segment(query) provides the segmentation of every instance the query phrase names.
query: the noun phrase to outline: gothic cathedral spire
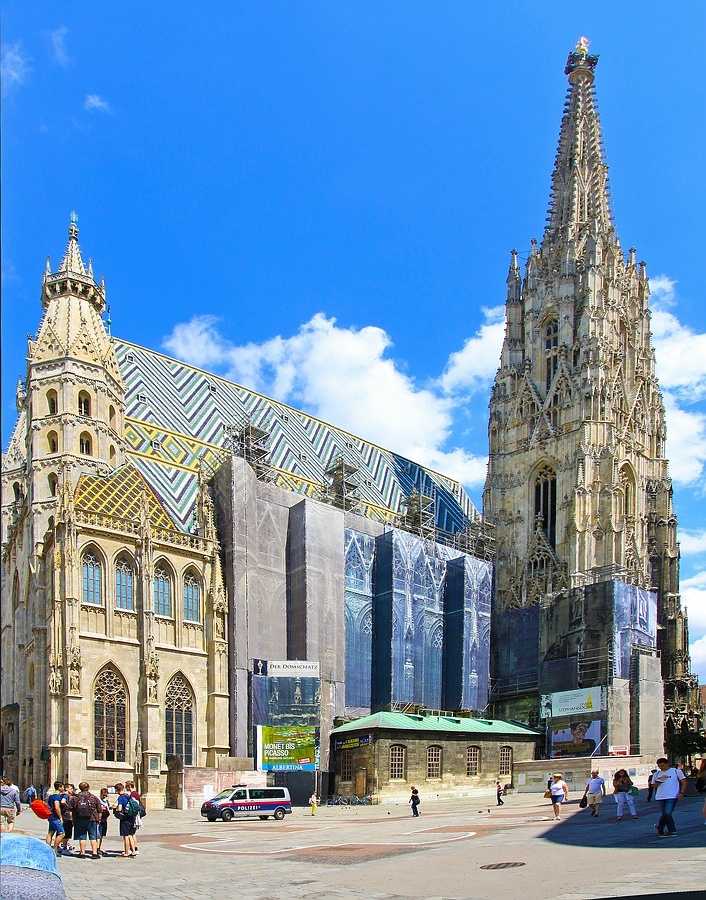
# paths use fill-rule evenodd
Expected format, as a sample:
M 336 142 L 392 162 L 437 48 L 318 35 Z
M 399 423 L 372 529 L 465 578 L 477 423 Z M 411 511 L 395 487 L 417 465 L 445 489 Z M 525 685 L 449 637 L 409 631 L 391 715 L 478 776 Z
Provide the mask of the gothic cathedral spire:
M 696 707 L 696 679 L 690 673 L 687 624 L 679 602 L 678 548 L 668 463 L 664 457 L 665 417 L 650 334 L 649 285 L 644 262 L 638 265 L 634 248 L 624 256 L 613 223 L 599 117 L 593 84 L 598 57 L 590 54 L 584 38 L 569 55 L 565 71 L 569 81 L 553 175 L 547 222 L 540 247 L 533 239 L 523 279 L 513 250 L 507 284 L 505 340 L 490 402 L 488 473 L 484 496 L 484 515 L 496 526 L 497 546 L 495 644 L 501 643 L 503 615 L 539 606 L 539 618 L 588 585 L 622 582 L 658 595 L 657 611 L 667 722 L 676 727 L 692 721 Z M 494 662 L 494 696 L 499 715 L 530 719 L 538 717 L 538 693 L 586 686 L 579 672 L 588 650 L 584 629 L 548 632 L 538 621 L 537 657 L 528 661 L 525 682 L 516 680 L 524 665 L 509 649 L 497 651 Z M 538 671 L 561 658 L 572 659 L 577 672 L 562 686 L 542 686 Z

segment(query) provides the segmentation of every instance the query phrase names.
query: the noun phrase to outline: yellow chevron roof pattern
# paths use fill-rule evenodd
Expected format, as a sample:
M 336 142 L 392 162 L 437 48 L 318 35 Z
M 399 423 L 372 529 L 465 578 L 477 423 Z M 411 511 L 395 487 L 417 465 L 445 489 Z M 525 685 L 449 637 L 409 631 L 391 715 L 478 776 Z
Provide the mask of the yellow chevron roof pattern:
M 175 529 L 175 525 L 165 510 L 160 500 L 144 478 L 132 464 L 128 462 L 107 476 L 82 475 L 77 484 L 74 497 L 74 503 L 76 507 L 89 512 L 106 513 L 128 519 L 140 519 L 142 496 L 145 491 L 149 501 L 150 522 L 153 527 Z

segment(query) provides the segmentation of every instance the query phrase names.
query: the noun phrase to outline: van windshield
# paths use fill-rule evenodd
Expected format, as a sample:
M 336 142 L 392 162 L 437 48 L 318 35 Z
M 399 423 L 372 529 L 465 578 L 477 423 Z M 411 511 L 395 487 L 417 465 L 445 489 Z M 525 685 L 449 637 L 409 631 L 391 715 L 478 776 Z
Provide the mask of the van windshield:
M 222 800 L 229 799 L 232 793 L 232 789 L 227 789 L 229 790 L 224 790 L 219 793 L 212 798 L 212 800 Z

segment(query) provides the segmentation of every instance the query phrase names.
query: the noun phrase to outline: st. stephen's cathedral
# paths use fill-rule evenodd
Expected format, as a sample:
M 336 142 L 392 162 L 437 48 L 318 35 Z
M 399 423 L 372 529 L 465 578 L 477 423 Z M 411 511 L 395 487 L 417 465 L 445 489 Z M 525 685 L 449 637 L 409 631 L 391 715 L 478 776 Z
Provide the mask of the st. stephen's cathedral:
M 649 281 L 634 249 L 624 253 L 614 225 L 594 85 L 597 58 L 581 41 L 566 63 L 569 83 L 552 180 L 549 216 L 541 243 L 534 242 L 523 274 L 514 251 L 507 280 L 505 340 L 489 406 L 489 463 L 481 515 L 457 481 L 239 385 L 108 334 L 104 282 L 83 259 L 74 220 L 62 262 L 41 275 L 41 320 L 28 345 L 26 373 L 17 386 L 17 423 L 2 464 L 2 684 L 0 724 L 4 769 L 22 784 L 48 782 L 71 771 L 72 781 L 118 781 L 137 773 L 154 806 L 164 802 L 168 759 L 178 756 L 186 766 L 218 766 L 223 759 L 252 757 L 252 676 L 256 660 L 311 660 L 319 664 L 320 768 L 327 769 L 332 721 L 386 709 L 431 709 L 490 715 L 548 729 L 556 719 L 551 697 L 587 688 L 601 688 L 608 743 L 651 754 L 657 734 L 698 725 L 697 679 L 690 671 L 687 618 L 680 605 L 677 527 L 665 448 L 665 416 L 650 338 Z

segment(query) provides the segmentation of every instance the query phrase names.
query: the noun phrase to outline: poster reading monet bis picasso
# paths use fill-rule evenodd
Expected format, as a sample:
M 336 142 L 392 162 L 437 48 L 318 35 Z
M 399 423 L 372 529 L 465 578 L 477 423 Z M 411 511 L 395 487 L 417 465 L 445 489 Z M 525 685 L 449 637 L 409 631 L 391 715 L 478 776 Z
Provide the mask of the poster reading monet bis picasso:
M 318 765 L 318 729 L 310 726 L 256 726 L 258 769 L 268 771 L 315 771 Z
M 590 756 L 600 746 L 605 730 L 605 722 L 601 720 L 595 720 L 590 722 L 585 722 L 578 721 L 569 725 L 548 729 L 549 747 L 550 758 Z

